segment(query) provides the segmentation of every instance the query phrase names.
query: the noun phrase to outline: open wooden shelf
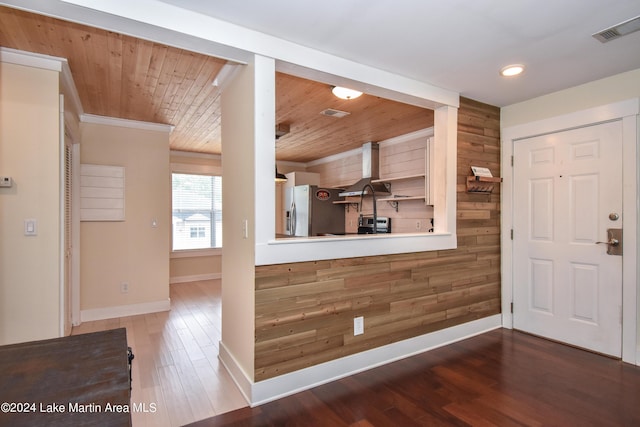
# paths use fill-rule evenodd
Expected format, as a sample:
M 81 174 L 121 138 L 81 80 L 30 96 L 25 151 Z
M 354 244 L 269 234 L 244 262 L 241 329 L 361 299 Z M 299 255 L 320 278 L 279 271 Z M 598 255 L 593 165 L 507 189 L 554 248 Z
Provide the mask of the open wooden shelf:
M 491 194 L 496 184 L 502 183 L 502 177 L 490 177 L 472 176 L 468 176 L 466 183 L 467 188 L 467 192 L 474 193 L 480 193 Z
M 331 202 L 336 205 L 346 205 L 347 211 L 348 213 L 351 207 L 352 207 L 358 210 L 360 209 L 360 205 L 359 201 L 351 200 L 339 200 Z
M 384 201 L 388 203 L 391 207 L 395 209 L 396 213 L 398 210 L 399 202 L 406 201 L 415 200 L 419 200 L 424 201 L 426 200 L 425 196 L 390 196 L 392 197 L 387 197 L 376 200 L 379 201 Z
M 376 200 L 378 201 L 396 201 L 394 202 L 413 200 L 425 200 L 425 196 L 398 196 L 394 197 L 390 197 L 380 198 Z
M 376 179 L 372 180 L 373 183 L 380 183 L 398 181 L 408 180 L 412 179 L 423 178 L 425 177 L 425 174 L 415 174 L 417 175 L 412 175 L 397 177 L 392 178 Z

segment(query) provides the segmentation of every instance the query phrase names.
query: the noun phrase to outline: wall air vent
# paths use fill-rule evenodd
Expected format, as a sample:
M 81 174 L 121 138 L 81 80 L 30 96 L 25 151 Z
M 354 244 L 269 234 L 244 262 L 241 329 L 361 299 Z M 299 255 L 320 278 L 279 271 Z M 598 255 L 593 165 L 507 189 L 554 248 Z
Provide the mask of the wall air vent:
M 327 116 L 339 118 L 345 117 L 351 113 L 343 111 L 332 109 L 326 109 L 322 111 L 321 110 L 321 114 Z
M 639 16 L 605 29 L 599 32 L 592 35 L 596 39 L 603 43 L 616 39 L 634 32 L 640 30 L 640 16 Z

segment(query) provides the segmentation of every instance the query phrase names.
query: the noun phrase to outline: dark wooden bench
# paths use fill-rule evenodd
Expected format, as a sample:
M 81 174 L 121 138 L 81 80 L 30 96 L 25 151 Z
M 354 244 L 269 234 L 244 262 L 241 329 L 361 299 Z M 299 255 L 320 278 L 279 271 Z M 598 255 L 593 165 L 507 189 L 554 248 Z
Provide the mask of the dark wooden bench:
M 0 403 L 2 407 L 0 414 L 0 426 L 71 426 L 131 426 L 130 379 L 126 329 L 111 330 L 47 340 L 0 346 Z

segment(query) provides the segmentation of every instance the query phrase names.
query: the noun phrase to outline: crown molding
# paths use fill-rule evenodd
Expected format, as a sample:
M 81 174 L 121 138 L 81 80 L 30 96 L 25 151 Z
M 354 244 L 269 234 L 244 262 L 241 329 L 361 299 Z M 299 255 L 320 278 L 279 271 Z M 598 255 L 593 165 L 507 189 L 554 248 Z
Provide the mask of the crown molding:
M 199 158 L 206 159 L 220 160 L 223 156 L 221 154 L 213 153 L 205 153 L 188 151 L 174 150 L 170 150 L 170 154 L 173 156 L 180 157 Z
M 0 62 L 37 68 L 46 70 L 55 71 L 60 73 L 60 88 L 62 93 L 69 99 L 78 115 L 83 115 L 83 108 L 77 90 L 67 59 L 64 58 L 30 52 L 13 49 L 4 47 L 0 47 Z
M 4 47 L 0 47 L 0 62 L 26 66 L 53 71 L 62 72 L 62 62 L 67 63 L 66 59 L 47 55 L 40 54 L 18 50 Z
M 70 68 L 66 59 L 62 63 L 62 68 L 60 81 L 62 89 L 63 94 L 68 98 L 76 114 L 80 117 L 84 114 L 84 111 Z
M 162 124 L 111 117 L 88 114 L 81 114 L 80 119 L 81 123 L 85 123 L 105 125 L 122 127 L 168 133 L 170 134 L 174 129 L 173 125 Z

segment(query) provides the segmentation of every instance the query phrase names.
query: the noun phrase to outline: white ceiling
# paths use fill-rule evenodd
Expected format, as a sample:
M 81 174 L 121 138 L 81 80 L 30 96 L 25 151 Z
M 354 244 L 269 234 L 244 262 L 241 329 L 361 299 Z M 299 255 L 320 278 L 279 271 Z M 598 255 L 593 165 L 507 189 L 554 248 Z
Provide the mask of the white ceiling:
M 318 2 L 295 0 L 162 0 L 164 2 L 322 51 L 457 92 L 466 97 L 498 106 L 505 106 L 559 90 L 627 71 L 640 68 L 640 31 L 604 44 L 591 37 L 593 33 L 640 15 L 640 0 L 560 0 L 550 1 L 528 0 L 325 0 Z M 523 63 L 527 68 L 522 77 L 507 79 L 499 76 L 499 69 L 510 63 Z

